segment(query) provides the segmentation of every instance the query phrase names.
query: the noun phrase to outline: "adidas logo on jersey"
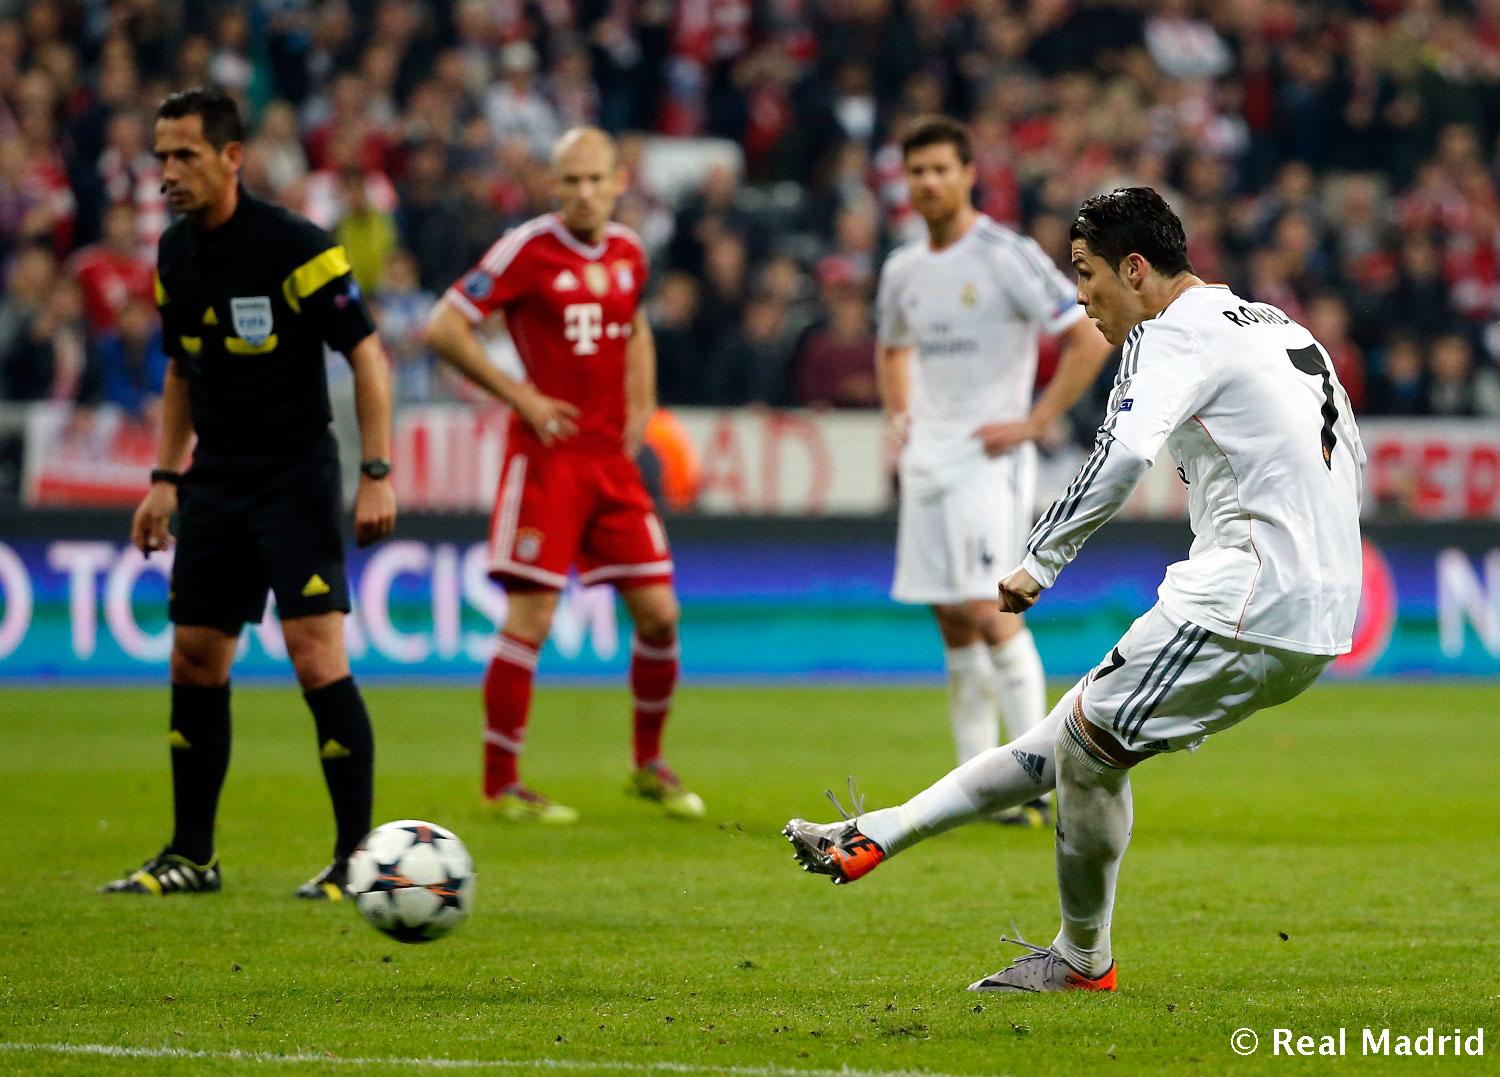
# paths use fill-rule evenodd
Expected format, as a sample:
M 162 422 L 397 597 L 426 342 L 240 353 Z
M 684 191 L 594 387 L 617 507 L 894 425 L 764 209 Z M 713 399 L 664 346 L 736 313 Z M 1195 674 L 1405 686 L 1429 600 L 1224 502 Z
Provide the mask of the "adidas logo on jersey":
M 580 286 L 579 280 L 570 270 L 564 269 L 558 274 L 553 283 L 554 289 L 560 292 L 577 290 Z

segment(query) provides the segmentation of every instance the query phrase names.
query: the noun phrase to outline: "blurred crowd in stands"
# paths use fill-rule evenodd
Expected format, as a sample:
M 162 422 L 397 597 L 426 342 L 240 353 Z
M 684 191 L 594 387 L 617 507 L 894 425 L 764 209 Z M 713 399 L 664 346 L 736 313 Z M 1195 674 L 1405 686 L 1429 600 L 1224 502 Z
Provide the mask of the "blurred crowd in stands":
M 212 82 L 239 95 L 251 124 L 242 179 L 249 190 L 303 212 L 343 242 L 392 353 L 402 403 L 451 399 L 463 391 L 423 351 L 419 333 L 433 300 L 507 228 L 549 208 L 548 144 L 566 126 L 594 122 L 617 134 L 633 181 L 617 215 L 643 236 L 654 262 L 649 307 L 658 342 L 661 398 L 667 404 L 874 406 L 872 300 L 881 259 L 893 246 L 924 234 L 906 199 L 898 141 L 913 116 L 943 110 L 972 124 L 981 209 L 1032 235 L 1064 265 L 1071 212 L 1091 192 L 1140 183 L 1161 189 L 1185 220 L 1196 270 L 1303 320 L 1329 349 L 1358 411 L 1373 414 L 1500 417 L 1500 0 L 1346 0 L 1324 3 L 1283 0 L 502 0 L 0 0 L 0 402 L 59 399 L 109 403 L 151 419 L 165 363 L 152 300 L 153 245 L 168 221 L 151 146 L 153 109 L 168 90 Z

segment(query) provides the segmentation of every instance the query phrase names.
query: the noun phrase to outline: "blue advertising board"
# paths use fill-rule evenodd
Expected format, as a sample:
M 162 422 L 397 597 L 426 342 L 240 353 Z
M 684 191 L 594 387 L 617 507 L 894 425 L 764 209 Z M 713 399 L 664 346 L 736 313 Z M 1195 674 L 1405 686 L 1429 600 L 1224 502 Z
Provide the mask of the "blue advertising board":
M 682 642 L 685 672 L 691 680 L 928 679 L 942 673 L 942 651 L 925 609 L 894 604 L 887 598 L 894 540 L 890 521 L 679 521 L 670 524 L 683 614 Z M 144 559 L 121 539 L 120 521 L 57 515 L 0 531 L 0 682 L 121 682 L 164 678 L 171 641 L 165 606 L 170 558 Z M 1500 676 L 1500 536 L 1491 526 L 1372 526 L 1367 532 L 1364 599 L 1354 652 L 1335 664 L 1339 676 Z M 347 622 L 351 657 L 361 677 L 475 679 L 490 656 L 506 597 L 487 577 L 481 521 L 467 516 L 403 520 L 402 536 L 370 550 L 351 551 L 350 572 L 355 615 Z M 1028 618 L 1049 675 L 1070 678 L 1090 668 L 1153 601 L 1164 567 L 1187 550 L 1186 526 L 1117 523 L 1102 530 Z M 543 674 L 583 680 L 623 674 L 629 655 L 629 624 L 611 589 L 574 586 L 566 591 L 540 665 Z M 282 678 L 290 674 L 274 613 L 243 633 L 236 678 Z

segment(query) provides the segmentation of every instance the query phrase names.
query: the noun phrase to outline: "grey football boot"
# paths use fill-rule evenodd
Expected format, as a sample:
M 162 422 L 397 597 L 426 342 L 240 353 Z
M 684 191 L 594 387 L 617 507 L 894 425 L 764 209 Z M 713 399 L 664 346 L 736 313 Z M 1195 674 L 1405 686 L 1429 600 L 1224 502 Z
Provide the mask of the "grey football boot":
M 979 992 L 1022 993 L 1045 993 L 1081 990 L 1111 992 L 1116 991 L 1116 966 L 1112 963 L 1106 973 L 1094 978 L 1088 977 L 1069 966 L 1055 949 L 1038 947 L 1023 940 L 1002 937 L 1002 942 L 1009 942 L 1025 947 L 1028 951 L 1005 968 L 970 985 L 967 990 Z

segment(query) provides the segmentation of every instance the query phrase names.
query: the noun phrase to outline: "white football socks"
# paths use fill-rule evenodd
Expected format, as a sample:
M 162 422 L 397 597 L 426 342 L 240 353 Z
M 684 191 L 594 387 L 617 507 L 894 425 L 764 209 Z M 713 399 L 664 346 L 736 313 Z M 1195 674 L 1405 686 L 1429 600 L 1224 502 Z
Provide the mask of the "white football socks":
M 876 841 L 890 856 L 924 839 L 984 815 L 1021 805 L 1050 791 L 1055 785 L 1055 743 L 1064 716 L 1070 711 L 1079 690 L 1077 685 L 1064 696 L 1047 717 L 1022 736 L 974 757 L 901 805 L 864 814 L 856 819 L 860 832 Z
M 999 714 L 994 693 L 995 676 L 990 653 L 985 643 L 981 641 L 964 646 L 946 648 L 945 656 L 948 675 L 950 720 L 959 764 L 963 763 L 998 744 L 1000 735 Z
M 1004 722 L 1006 739 L 1014 740 L 1041 722 L 1046 712 L 1046 692 L 1044 671 L 1032 634 L 1024 626 L 1018 633 L 1002 643 L 989 647 L 989 656 L 995 673 L 994 690 Z
M 1052 944 L 1072 968 L 1092 978 L 1104 974 L 1112 963 L 1110 928 L 1119 868 L 1131 834 L 1133 811 L 1128 771 L 1108 766 L 1082 747 L 1063 721 L 1056 734 L 1058 824 L 1055 837 L 1057 871 L 1063 927 Z

